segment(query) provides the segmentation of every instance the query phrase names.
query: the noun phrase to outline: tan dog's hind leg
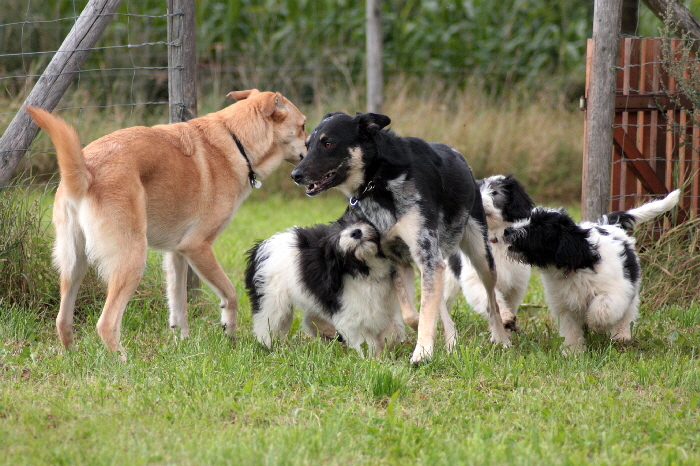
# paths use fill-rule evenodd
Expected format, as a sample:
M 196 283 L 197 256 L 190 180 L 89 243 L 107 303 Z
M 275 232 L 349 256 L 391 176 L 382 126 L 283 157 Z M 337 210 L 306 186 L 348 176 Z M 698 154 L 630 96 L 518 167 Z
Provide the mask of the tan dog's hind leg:
M 135 241 L 125 242 L 123 246 L 123 253 L 114 259 L 113 267 L 108 275 L 108 284 L 107 297 L 103 311 L 97 323 L 97 331 L 105 345 L 111 350 L 120 352 L 120 359 L 126 361 L 126 353 L 120 343 L 121 325 L 124 312 L 129 300 L 135 291 L 141 279 L 146 262 L 146 241 L 145 236 Z
M 221 300 L 220 306 L 222 309 L 221 322 L 226 334 L 230 337 L 235 337 L 238 300 L 234 287 L 216 259 L 209 243 L 202 243 L 198 246 L 185 249 L 182 252 L 195 271 L 217 294 Z
M 414 271 L 411 264 L 397 266 L 397 272 L 393 277 L 394 285 L 399 302 L 404 323 L 413 329 L 418 330 L 419 315 L 414 306 Z
M 75 206 L 65 200 L 62 194 L 63 189 L 59 188 L 55 200 L 53 219 L 56 231 L 55 244 L 53 253 L 54 263 L 60 272 L 60 287 L 61 297 L 60 308 L 56 320 L 56 326 L 59 337 L 64 348 L 70 349 L 73 342 L 73 317 L 76 298 L 81 284 L 87 270 L 87 257 L 85 251 L 85 238 L 77 220 L 77 213 Z
M 73 328 L 72 330 L 75 302 L 79 289 L 87 269 L 87 260 L 83 257 L 76 266 L 70 271 L 66 272 L 62 271 L 60 280 L 61 300 L 59 311 L 56 320 L 56 326 L 59 337 L 64 348 L 70 349 L 73 342 Z
M 170 312 L 169 323 L 174 332 L 178 326 L 180 330 L 180 339 L 188 339 L 189 333 L 187 306 L 187 274 L 188 266 L 186 258 L 181 254 L 174 251 L 164 253 L 164 266 L 166 271 L 167 291 L 169 310 Z

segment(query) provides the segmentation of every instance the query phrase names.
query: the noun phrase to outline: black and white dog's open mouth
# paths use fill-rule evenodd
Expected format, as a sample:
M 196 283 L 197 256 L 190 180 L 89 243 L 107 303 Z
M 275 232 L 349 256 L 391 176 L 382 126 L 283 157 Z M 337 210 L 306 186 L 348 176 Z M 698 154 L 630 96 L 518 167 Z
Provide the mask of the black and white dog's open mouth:
M 309 196 L 314 196 L 323 192 L 332 187 L 337 174 L 337 170 L 332 170 L 322 177 L 321 180 L 315 183 L 308 184 L 306 187 L 306 194 Z

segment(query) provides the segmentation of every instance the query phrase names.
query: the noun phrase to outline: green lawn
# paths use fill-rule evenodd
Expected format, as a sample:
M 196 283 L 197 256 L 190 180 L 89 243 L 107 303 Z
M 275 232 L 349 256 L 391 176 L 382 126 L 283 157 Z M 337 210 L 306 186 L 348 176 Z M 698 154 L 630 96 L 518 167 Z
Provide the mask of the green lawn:
M 588 353 L 564 359 L 554 323 L 549 319 L 540 282 L 534 276 L 520 316 L 522 331 L 514 337 L 512 349 L 491 346 L 486 322 L 472 314 L 461 299 L 453 314 L 461 337 L 456 352 L 447 355 L 439 345 L 433 363 L 415 368 L 407 364 L 416 338 L 411 330 L 405 343 L 379 360 L 363 360 L 340 344 L 309 339 L 303 335 L 296 320 L 290 338 L 268 352 L 252 338 L 249 306 L 242 282 L 245 251 L 256 241 L 292 225 L 307 225 L 336 219 L 346 207 L 343 199 L 331 192 L 314 199 L 266 195 L 264 188 L 245 203 L 216 245 L 216 253 L 240 294 L 239 338 L 231 344 L 218 326 L 218 302 L 207 288 L 190 309 L 191 338 L 176 344 L 169 330 L 158 256 L 154 253 L 144 283 L 126 311 L 122 339 L 130 357 L 125 364 L 104 350 L 94 329 L 103 299 L 99 293 L 83 295 L 77 315 L 75 350 L 63 354 L 53 328 L 52 315 L 38 320 L 31 309 L 0 308 L 0 464 L 586 464 L 700 464 L 700 367 L 698 363 L 700 303 L 650 309 L 643 305 L 633 344 L 621 345 L 590 334 Z

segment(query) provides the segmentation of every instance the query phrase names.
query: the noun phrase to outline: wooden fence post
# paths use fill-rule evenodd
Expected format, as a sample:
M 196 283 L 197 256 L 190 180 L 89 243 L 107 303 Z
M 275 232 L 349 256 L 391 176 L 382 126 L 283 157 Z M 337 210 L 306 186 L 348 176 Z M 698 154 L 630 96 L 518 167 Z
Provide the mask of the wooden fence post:
M 23 106 L 37 106 L 49 111 L 53 111 L 70 84 L 73 78 L 87 58 L 120 4 L 122 0 L 90 0 L 78 18 L 70 32 L 57 51 L 25 101 Z M 18 112 L 0 139 L 0 189 L 10 179 L 17 165 L 35 137 L 39 129 L 23 108 Z
M 610 191 L 610 168 L 613 146 L 613 125 L 615 109 L 616 66 L 619 52 L 619 37 L 622 0 L 595 0 L 594 7 L 593 42 L 593 54 L 591 64 L 589 93 L 586 105 L 586 129 L 584 153 L 584 165 L 582 195 L 582 216 L 584 220 L 595 220 L 608 210 Z
M 383 44 L 381 7 L 382 0 L 366 0 L 366 44 L 367 66 L 367 100 L 368 112 L 379 113 L 382 111 L 383 98 L 383 70 L 382 66 Z
M 197 116 L 196 71 L 195 13 L 194 0 L 168 0 L 168 79 L 170 114 L 170 123 L 183 122 Z
M 195 14 L 194 0 L 168 0 L 168 79 L 170 119 L 170 123 L 184 122 L 197 116 L 196 69 Z M 187 286 L 191 293 L 200 288 L 200 280 L 190 267 L 188 269 Z

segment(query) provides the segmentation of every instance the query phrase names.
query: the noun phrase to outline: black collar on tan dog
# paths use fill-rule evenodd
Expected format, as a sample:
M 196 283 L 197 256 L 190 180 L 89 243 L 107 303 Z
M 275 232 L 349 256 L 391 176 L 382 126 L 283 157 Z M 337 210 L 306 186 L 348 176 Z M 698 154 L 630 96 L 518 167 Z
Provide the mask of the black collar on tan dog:
M 262 186 L 260 181 L 256 179 L 256 175 L 252 168 L 251 164 L 249 160 L 242 144 L 235 134 L 231 133 L 232 136 L 240 152 L 246 161 L 249 169 L 249 173 L 248 176 L 251 187 L 258 189 Z

